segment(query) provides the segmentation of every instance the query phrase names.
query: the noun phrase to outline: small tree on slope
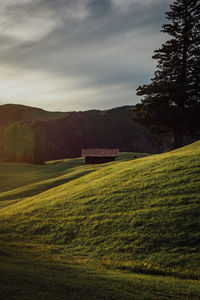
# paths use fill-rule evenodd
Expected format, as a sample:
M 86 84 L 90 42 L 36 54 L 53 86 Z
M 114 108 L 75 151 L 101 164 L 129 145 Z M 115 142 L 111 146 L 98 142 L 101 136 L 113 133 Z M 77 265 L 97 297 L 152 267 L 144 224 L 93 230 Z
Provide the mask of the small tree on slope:
M 172 38 L 162 45 L 161 48 L 155 51 L 153 58 L 158 61 L 157 69 L 150 84 L 138 87 L 137 91 L 137 95 L 144 96 L 140 104 L 136 105 L 133 112 L 133 120 L 145 127 L 156 133 L 170 132 L 173 138 L 172 143 L 172 148 L 177 148 L 182 146 L 182 140 L 184 135 L 192 129 L 197 129 L 200 124 L 200 0 L 177 0 L 170 6 L 171 10 L 166 13 L 169 24 L 163 25 L 163 32 L 169 34 Z

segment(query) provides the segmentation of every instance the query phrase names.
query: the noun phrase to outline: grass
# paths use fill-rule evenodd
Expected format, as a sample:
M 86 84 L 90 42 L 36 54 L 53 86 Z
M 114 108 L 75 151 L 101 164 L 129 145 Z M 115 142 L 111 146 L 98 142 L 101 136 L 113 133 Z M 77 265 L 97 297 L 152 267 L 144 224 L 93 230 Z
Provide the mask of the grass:
M 133 159 L 136 154 L 123 153 L 116 162 L 100 165 L 85 165 L 82 158 L 49 162 L 42 166 L 11 164 L 0 164 L 0 221 L 1 257 L 0 271 L 5 277 L 1 288 L 4 299 L 26 299 L 43 299 L 47 296 L 52 299 L 120 299 L 200 299 L 200 205 L 199 183 L 200 179 L 200 141 L 178 150 L 154 156 L 142 155 L 137 159 Z

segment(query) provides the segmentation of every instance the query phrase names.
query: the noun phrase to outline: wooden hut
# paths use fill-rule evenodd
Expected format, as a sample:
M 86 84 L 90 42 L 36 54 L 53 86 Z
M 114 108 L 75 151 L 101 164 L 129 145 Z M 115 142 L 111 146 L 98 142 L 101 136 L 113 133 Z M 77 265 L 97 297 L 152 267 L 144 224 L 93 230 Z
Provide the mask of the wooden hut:
M 88 164 L 98 164 L 105 163 L 113 161 L 115 161 L 115 159 L 119 154 L 119 150 L 117 149 L 82 149 L 81 156 L 84 157 L 85 157 L 85 163 Z

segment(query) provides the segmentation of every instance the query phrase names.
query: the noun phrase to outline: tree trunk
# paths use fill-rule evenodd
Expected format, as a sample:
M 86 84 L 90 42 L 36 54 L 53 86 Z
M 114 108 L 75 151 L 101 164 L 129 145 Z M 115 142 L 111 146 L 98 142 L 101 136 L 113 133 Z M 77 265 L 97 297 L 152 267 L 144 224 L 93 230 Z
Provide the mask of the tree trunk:
M 173 130 L 172 141 L 172 150 L 175 149 L 182 147 L 183 134 L 183 130 L 180 128 L 176 128 Z

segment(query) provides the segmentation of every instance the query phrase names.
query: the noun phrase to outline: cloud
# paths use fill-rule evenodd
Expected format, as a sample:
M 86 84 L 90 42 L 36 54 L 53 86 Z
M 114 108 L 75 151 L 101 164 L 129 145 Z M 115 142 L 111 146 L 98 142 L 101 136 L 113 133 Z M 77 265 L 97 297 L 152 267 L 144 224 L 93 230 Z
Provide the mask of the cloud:
M 89 10 L 92 17 L 98 17 L 106 15 L 108 15 L 112 8 L 112 4 L 111 0 L 103 0 L 99 1 L 93 0 L 89 0 L 87 3 L 87 7 Z
M 164 12 L 168 9 L 170 0 L 122 0 L 31 0 L 19 0 L 11 1 L 3 0 L 0 12 L 0 62 L 2 66 L 0 74 L 1 81 L 0 96 L 4 101 L 26 103 L 30 105 L 40 105 L 44 108 L 65 110 L 68 106 L 69 109 L 111 107 L 126 104 L 133 104 L 140 100 L 135 95 L 135 90 L 138 85 L 149 81 L 156 64 L 151 59 L 154 50 L 159 47 L 165 38 L 159 31 L 164 20 Z
M 54 17 L 53 11 L 40 7 L 38 1 L 34 2 L 30 0 L 4 1 L 1 3 L 0 20 L 0 27 L 1 37 L 6 37 L 14 40 L 17 44 L 19 43 L 32 41 L 33 42 L 41 39 L 47 35 L 55 29 L 58 25 L 58 19 Z M 34 4 L 37 2 L 38 5 Z

